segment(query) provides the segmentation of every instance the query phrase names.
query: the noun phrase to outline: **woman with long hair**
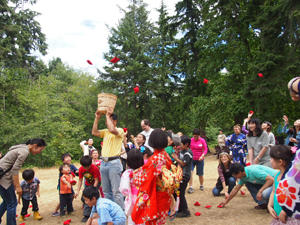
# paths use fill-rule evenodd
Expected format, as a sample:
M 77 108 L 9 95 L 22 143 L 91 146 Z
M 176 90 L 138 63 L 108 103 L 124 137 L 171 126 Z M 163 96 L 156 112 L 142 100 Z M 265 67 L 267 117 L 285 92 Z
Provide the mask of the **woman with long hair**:
M 249 131 L 248 135 L 247 136 L 247 144 L 248 148 L 249 158 L 251 164 L 258 164 L 267 166 L 271 167 L 269 151 L 270 151 L 269 146 L 269 137 L 266 131 L 265 131 L 261 128 L 261 124 L 259 120 L 251 118 L 248 123 Z

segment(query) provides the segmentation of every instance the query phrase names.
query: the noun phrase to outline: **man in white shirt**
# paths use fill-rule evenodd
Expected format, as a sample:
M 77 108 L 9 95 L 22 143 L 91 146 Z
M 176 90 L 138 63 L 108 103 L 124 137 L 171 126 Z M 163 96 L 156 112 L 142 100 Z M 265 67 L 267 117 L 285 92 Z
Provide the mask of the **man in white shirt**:
M 145 146 L 148 147 L 153 153 L 153 148 L 148 145 L 148 141 L 151 133 L 152 133 L 153 129 L 150 127 L 150 123 L 148 119 L 143 119 L 141 122 L 141 127 L 143 131 L 140 133 L 143 134 L 146 138 Z
M 219 130 L 219 134 L 217 138 L 218 144 L 222 150 L 223 147 L 225 147 L 226 137 L 223 133 L 223 131 L 221 130 Z
M 91 139 L 88 139 L 88 141 L 84 140 L 80 142 L 80 147 L 82 148 L 84 156 L 91 156 L 92 151 L 95 150 L 96 150 L 94 146 L 93 145 L 93 139 L 89 138 Z

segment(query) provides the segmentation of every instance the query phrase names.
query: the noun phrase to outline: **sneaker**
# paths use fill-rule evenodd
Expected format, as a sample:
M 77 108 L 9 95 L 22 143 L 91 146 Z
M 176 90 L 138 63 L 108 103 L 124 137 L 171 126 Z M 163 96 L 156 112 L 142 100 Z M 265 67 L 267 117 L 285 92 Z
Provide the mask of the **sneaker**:
M 86 216 L 84 216 L 81 221 L 82 222 L 84 223 L 88 221 L 87 220 L 90 218 Z
M 204 186 L 201 185 L 200 188 L 201 191 L 204 191 Z
M 264 209 L 262 210 L 267 209 L 267 204 L 260 204 L 262 205 L 258 205 L 254 207 L 255 209 L 259 210 Z
M 190 194 L 194 192 L 194 189 L 191 187 L 189 187 L 187 192 Z
M 53 217 L 60 216 L 60 213 L 58 212 L 53 212 L 52 215 Z
M 35 220 L 42 220 L 43 218 L 38 211 L 34 211 L 34 212 L 33 216 Z

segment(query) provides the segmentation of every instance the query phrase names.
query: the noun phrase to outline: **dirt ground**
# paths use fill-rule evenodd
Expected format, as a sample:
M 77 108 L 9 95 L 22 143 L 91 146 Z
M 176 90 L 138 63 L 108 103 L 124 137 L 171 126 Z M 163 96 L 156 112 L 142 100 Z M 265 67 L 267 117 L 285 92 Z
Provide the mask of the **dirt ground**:
M 197 176 L 193 176 L 195 192 L 191 194 L 186 193 L 189 208 L 191 212 L 192 216 L 188 218 L 177 218 L 173 221 L 167 221 L 168 225 L 208 224 L 213 225 L 261 225 L 270 224 L 271 220 L 271 216 L 264 210 L 254 210 L 255 203 L 251 197 L 249 192 L 247 190 L 245 196 L 243 196 L 239 193 L 225 208 L 217 208 L 217 205 L 223 200 L 224 196 L 218 197 L 212 197 L 212 191 L 217 179 L 217 161 L 213 155 L 206 157 L 205 161 L 204 178 L 205 191 L 199 191 L 199 181 Z M 71 225 L 81 225 L 82 213 L 81 203 L 80 199 L 76 199 L 73 203 L 75 211 L 71 216 L 59 217 L 52 217 L 51 214 L 59 200 L 58 192 L 56 188 L 58 176 L 58 168 L 39 169 L 35 167 L 36 175 L 41 180 L 41 195 L 38 201 L 41 215 L 44 217 L 42 221 L 37 221 L 33 220 L 31 209 L 28 211 L 32 215 L 25 220 L 26 225 L 50 225 L 63 224 L 63 220 L 72 219 Z M 193 205 L 195 201 L 199 201 L 202 205 L 198 207 Z M 21 205 L 18 205 L 17 210 L 17 214 L 20 215 Z M 200 212 L 202 216 L 194 216 L 195 212 Z M 206 205 L 212 205 L 212 208 L 208 209 L 205 208 Z M 5 215 L 3 219 L 5 222 Z

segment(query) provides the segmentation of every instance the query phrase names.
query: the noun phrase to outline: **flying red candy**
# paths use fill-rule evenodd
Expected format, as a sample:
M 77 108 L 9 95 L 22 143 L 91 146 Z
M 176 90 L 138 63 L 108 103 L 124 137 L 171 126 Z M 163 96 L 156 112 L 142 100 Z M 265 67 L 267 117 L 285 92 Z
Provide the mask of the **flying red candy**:
M 254 114 L 254 111 L 250 110 L 252 111 L 249 111 L 249 114 Z
M 124 132 L 126 133 L 127 132 L 127 128 L 123 128 Z
M 135 94 L 137 94 L 139 91 L 139 87 L 137 86 L 134 88 L 133 89 Z
M 27 214 L 23 217 L 30 217 L 30 214 Z
M 89 60 L 87 60 L 87 63 L 91 65 L 93 65 L 93 63 Z
M 203 81 L 204 84 L 208 84 L 209 80 L 208 80 L 204 78 Z
M 262 73 L 258 73 L 259 78 L 260 77 L 264 77 Z
M 111 61 L 109 62 L 116 63 L 121 59 L 117 57 L 114 57 L 114 58 L 110 60 Z

